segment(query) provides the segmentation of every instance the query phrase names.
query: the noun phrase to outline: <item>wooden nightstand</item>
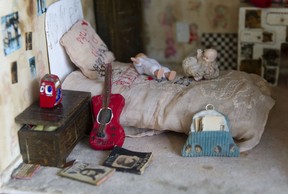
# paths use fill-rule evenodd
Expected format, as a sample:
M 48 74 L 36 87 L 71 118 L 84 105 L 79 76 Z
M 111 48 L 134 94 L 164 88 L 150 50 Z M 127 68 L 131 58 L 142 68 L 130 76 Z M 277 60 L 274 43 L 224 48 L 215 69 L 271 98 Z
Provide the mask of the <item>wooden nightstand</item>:
M 45 166 L 52 166 L 61 167 L 66 163 L 66 159 L 76 144 L 88 131 L 92 129 L 92 118 L 90 100 L 91 96 L 91 92 L 86 92 L 63 90 L 63 99 L 61 104 L 51 109 L 44 109 L 39 106 L 39 101 L 35 102 L 15 118 L 16 121 L 20 123 L 25 124 L 18 132 L 19 141 L 21 154 L 25 163 L 39 164 Z M 32 129 L 31 125 L 57 126 L 56 130 L 52 131 L 37 131 Z

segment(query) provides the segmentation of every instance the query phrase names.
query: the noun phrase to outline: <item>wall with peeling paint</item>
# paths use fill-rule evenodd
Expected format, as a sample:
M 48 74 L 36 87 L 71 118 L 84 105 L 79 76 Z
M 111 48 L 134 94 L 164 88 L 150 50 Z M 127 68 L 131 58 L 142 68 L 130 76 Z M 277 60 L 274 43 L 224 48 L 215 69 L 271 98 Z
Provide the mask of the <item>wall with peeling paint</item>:
M 38 99 L 39 83 L 40 80 L 49 70 L 45 34 L 44 32 L 46 8 L 57 0 L 43 0 L 43 7 L 39 4 L 37 4 L 38 0 L 0 0 L 0 24 L 1 28 L 0 35 L 0 92 L 0 121 L 1 125 L 0 136 L 0 176 L 10 164 L 21 157 L 19 148 L 17 132 L 23 126 L 15 122 L 14 118 L 33 102 Z M 93 4 L 93 0 L 82 0 L 83 10 L 84 17 L 95 27 Z

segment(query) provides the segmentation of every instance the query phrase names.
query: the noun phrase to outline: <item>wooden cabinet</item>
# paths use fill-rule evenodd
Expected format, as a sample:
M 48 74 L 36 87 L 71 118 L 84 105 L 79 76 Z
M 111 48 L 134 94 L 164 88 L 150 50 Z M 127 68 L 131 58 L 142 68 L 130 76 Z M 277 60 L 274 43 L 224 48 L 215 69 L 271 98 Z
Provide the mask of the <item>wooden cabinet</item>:
M 91 92 L 86 92 L 63 90 L 63 98 L 62 103 L 55 107 L 50 109 L 44 109 L 39 106 L 39 101 L 35 102 L 16 117 L 15 120 L 20 123 L 25 124 L 18 132 L 19 141 L 21 154 L 25 163 L 40 164 L 44 166 L 51 166 L 62 167 L 65 163 L 68 156 L 78 142 L 86 133 L 92 129 L 92 120 L 90 100 L 91 96 Z M 40 131 L 33 129 L 36 125 L 53 126 L 57 127 L 55 130 L 51 131 L 44 130 Z
M 273 7 L 264 9 L 253 7 L 241 7 L 239 11 L 239 22 L 238 55 L 238 70 L 242 70 L 251 73 L 255 73 L 260 75 L 266 79 L 271 85 L 276 86 L 278 82 L 280 68 L 282 70 L 288 67 L 287 63 L 288 43 L 287 44 L 288 36 L 288 8 L 275 8 Z
M 114 53 L 117 61 L 126 62 L 130 62 L 130 57 L 135 55 L 140 52 L 145 52 L 143 44 L 143 21 L 142 0 L 94 0 L 95 11 L 96 25 L 96 30 L 98 34 L 106 44 L 110 50 Z

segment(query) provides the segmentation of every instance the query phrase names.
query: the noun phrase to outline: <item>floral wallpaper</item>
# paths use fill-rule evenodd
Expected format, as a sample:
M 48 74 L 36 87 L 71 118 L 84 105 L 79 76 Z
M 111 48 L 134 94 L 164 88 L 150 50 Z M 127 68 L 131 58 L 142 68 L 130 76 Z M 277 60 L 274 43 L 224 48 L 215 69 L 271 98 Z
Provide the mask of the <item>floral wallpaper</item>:
M 144 10 L 146 43 L 148 55 L 159 60 L 160 61 L 165 63 L 180 64 L 183 58 L 194 53 L 198 48 L 202 46 L 201 41 L 201 37 L 203 33 L 237 33 L 238 25 L 238 15 L 239 1 L 237 0 L 188 0 L 159 0 L 155 1 L 149 0 L 144 0 Z

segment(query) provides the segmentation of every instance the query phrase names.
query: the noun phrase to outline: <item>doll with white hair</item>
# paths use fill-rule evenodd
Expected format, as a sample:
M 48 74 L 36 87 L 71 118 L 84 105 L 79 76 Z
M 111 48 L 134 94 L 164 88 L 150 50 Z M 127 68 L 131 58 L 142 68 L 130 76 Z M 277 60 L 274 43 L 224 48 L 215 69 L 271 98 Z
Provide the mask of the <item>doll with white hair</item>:
M 163 78 L 168 80 L 171 81 L 175 79 L 176 73 L 175 71 L 172 71 L 168 68 L 161 65 L 154 59 L 147 57 L 145 54 L 141 53 L 140 53 L 135 56 L 136 57 L 131 57 L 131 61 L 132 61 L 136 70 L 139 74 L 143 74 L 154 77 L 155 78 L 159 80 L 163 79 Z
M 219 73 L 218 64 L 216 60 L 217 56 L 217 52 L 216 50 L 211 48 L 211 49 L 202 50 L 200 49 L 197 50 L 197 56 L 195 57 L 188 57 L 183 60 L 182 65 L 183 70 L 185 75 L 191 77 L 192 77 L 197 81 L 204 79 L 208 80 L 209 79 L 213 79 L 219 76 Z

